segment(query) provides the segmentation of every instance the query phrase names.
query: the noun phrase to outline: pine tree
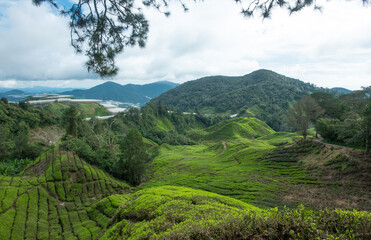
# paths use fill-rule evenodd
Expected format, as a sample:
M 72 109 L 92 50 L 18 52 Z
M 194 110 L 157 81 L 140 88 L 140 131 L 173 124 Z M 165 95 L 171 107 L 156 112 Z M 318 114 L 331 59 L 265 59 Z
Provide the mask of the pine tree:
M 124 139 L 121 145 L 121 154 L 120 159 L 117 166 L 115 170 L 118 176 L 133 185 L 137 185 L 141 183 L 142 177 L 145 172 L 146 168 L 146 164 L 149 157 L 146 152 L 140 132 L 136 129 L 131 129 L 127 135 Z
M 82 120 L 81 114 L 79 112 L 76 107 L 72 105 L 72 106 L 65 111 L 62 118 L 63 123 L 66 127 L 66 133 L 74 137 L 77 137 L 78 131 L 78 127 L 80 124 Z

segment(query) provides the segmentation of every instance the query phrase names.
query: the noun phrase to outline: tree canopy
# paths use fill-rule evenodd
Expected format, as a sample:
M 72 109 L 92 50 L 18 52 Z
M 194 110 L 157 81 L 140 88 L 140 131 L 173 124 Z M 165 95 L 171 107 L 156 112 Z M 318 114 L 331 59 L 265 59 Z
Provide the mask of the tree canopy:
M 86 65 L 87 69 L 96 73 L 103 77 L 116 75 L 119 70 L 115 63 L 115 59 L 118 53 L 123 52 L 126 47 L 138 45 L 145 48 L 149 28 L 149 24 L 140 7 L 140 2 L 145 6 L 155 8 L 167 16 L 170 15 L 169 8 L 169 4 L 174 1 L 168 0 L 78 0 L 67 9 L 63 8 L 59 0 L 31 0 L 36 6 L 46 2 L 59 9 L 62 15 L 70 19 L 69 23 L 71 39 L 71 43 L 77 53 L 84 53 L 88 58 Z M 310 0 L 233 0 L 242 6 L 241 12 L 243 16 L 248 17 L 258 15 L 264 19 L 271 17 L 272 11 L 276 8 L 285 8 L 291 13 L 299 11 L 304 8 L 312 6 L 316 9 L 321 9 L 320 1 Z M 189 10 L 182 0 L 178 0 L 174 2 L 180 3 L 185 11 Z M 370 3 L 370 0 L 361 0 L 365 5 Z
M 288 115 L 288 119 L 291 124 L 302 134 L 305 141 L 307 134 L 307 129 L 309 128 L 309 124 L 315 122 L 318 117 L 323 114 L 324 110 L 319 106 L 315 99 L 310 96 L 306 96 L 294 103 L 291 109 L 289 110 Z

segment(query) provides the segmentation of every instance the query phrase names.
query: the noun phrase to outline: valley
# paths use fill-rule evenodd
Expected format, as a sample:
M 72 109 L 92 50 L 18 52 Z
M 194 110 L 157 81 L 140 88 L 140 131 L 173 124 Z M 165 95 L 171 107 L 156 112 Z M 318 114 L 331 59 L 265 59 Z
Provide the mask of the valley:
M 302 131 L 292 132 L 276 130 L 264 121 L 262 115 L 254 116 L 251 108 L 245 109 L 231 119 L 230 112 L 205 114 L 197 110 L 188 114 L 154 99 L 141 108 L 131 108 L 106 119 L 99 119 L 95 117 L 109 114 L 105 108 L 96 103 L 81 103 L 65 104 L 54 102 L 39 106 L 23 102 L 17 103 L 7 102 L 4 98 L 0 102 L 1 139 L 0 212 L 0 239 L 236 239 L 368 239 L 371 233 L 371 188 L 369 181 L 371 174 L 370 154 L 363 148 L 366 138 L 359 137 L 352 143 L 353 137 L 365 132 L 363 126 L 367 119 L 368 99 L 358 96 L 365 96 L 365 90 L 334 98 L 328 93 L 312 93 L 311 97 L 320 103 L 327 111 L 317 119 L 306 123 L 311 129 L 305 129 L 305 139 Z M 315 134 L 327 139 L 334 136 L 345 144 L 354 143 L 361 149 L 320 142 Z M 339 110 L 329 103 L 338 101 L 350 107 Z M 281 109 L 283 115 L 290 115 L 289 110 Z M 291 100 L 290 105 L 295 106 L 299 101 Z M 350 117 L 356 114 L 360 117 L 355 119 Z M 341 116 L 329 120 L 329 116 Z

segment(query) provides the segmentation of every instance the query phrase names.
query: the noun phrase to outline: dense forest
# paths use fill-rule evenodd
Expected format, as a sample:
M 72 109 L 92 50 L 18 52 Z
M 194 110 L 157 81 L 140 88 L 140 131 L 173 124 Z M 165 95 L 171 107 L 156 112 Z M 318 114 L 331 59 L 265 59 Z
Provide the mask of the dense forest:
M 329 92 L 336 96 L 341 95 L 339 91 L 315 87 L 314 85 L 307 83 L 281 75 L 269 70 L 259 70 L 241 77 L 211 76 L 187 82 L 165 93 L 154 99 L 154 101 L 160 101 L 166 106 L 170 106 L 183 111 L 207 113 L 225 113 L 234 114 L 238 113 L 241 116 L 254 116 L 264 121 L 274 129 L 278 131 L 287 131 L 293 129 L 287 124 L 286 117 L 287 111 L 293 103 L 303 97 L 315 92 Z
M 32 106 L 25 102 L 15 103 L 9 103 L 5 97 L 0 100 L 0 167 L 2 174 L 12 174 L 16 173 L 33 159 L 37 157 L 43 151 L 43 146 L 37 143 L 30 143 L 28 136 L 30 130 L 38 127 L 49 126 L 58 122 L 58 118 L 54 118 L 50 112 L 43 108 Z
M 328 141 L 355 147 L 365 147 L 367 152 L 369 150 L 371 139 L 371 86 L 361 90 L 346 94 L 336 98 L 332 95 L 327 93 L 315 93 L 311 95 L 323 110 L 321 114 L 314 120 L 315 128 L 324 139 Z

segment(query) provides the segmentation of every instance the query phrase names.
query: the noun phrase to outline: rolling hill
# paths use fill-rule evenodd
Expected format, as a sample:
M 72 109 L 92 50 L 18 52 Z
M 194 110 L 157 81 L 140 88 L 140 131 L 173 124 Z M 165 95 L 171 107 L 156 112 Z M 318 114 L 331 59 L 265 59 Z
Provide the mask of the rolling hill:
M 138 85 L 132 84 L 122 85 L 109 81 L 102 84 L 86 90 L 76 90 L 64 92 L 63 94 L 72 95 L 77 98 L 90 98 L 104 100 L 112 100 L 127 103 L 133 103 L 142 106 L 153 98 L 154 98 L 178 85 L 179 84 L 168 82 L 157 82 L 149 84 L 142 85 Z
M 94 239 L 107 224 L 110 218 L 94 204 L 108 196 L 109 204 L 104 205 L 107 208 L 123 197 L 114 197 L 118 193 L 124 193 L 130 188 L 127 184 L 116 180 L 98 168 L 94 167 L 82 160 L 76 155 L 69 152 L 54 149 L 42 154 L 21 176 L 9 177 L 0 175 L 0 239 Z
M 77 154 L 57 147 L 51 147 L 34 161 L 20 175 L 0 176 L 0 239 L 183 239 L 337 239 L 366 239 L 370 236 L 371 216 L 369 212 L 370 187 L 368 183 L 370 176 L 370 165 L 362 151 L 344 149 L 309 141 L 297 141 L 301 138 L 295 133 L 276 132 L 260 120 L 251 117 L 225 120 L 205 128 L 193 122 L 194 130 L 202 137 L 192 145 L 182 145 L 156 144 L 147 139 L 148 149 L 155 153 L 149 167 L 146 180 L 137 188 L 130 187 L 127 183 L 117 180 L 98 167 L 90 164 Z M 181 112 L 170 112 L 165 110 L 150 118 L 155 129 L 171 133 L 179 127 Z M 128 117 L 145 117 L 146 113 L 133 108 Z M 154 110 L 149 103 L 146 107 L 147 113 Z M 115 121 L 120 121 L 125 115 L 117 115 Z M 190 121 L 195 115 L 187 115 Z
M 259 70 L 243 76 L 239 77 L 216 76 L 206 77 L 196 80 L 187 82 L 160 95 L 153 101 L 161 101 L 164 105 L 169 106 L 185 111 L 193 111 L 197 110 L 203 113 L 239 113 L 244 116 L 254 116 L 264 121 L 275 130 L 289 130 L 289 127 L 284 123 L 286 112 L 294 101 L 315 92 L 323 91 L 339 95 L 339 91 L 328 89 L 320 88 L 308 83 L 281 75 L 269 70 Z

